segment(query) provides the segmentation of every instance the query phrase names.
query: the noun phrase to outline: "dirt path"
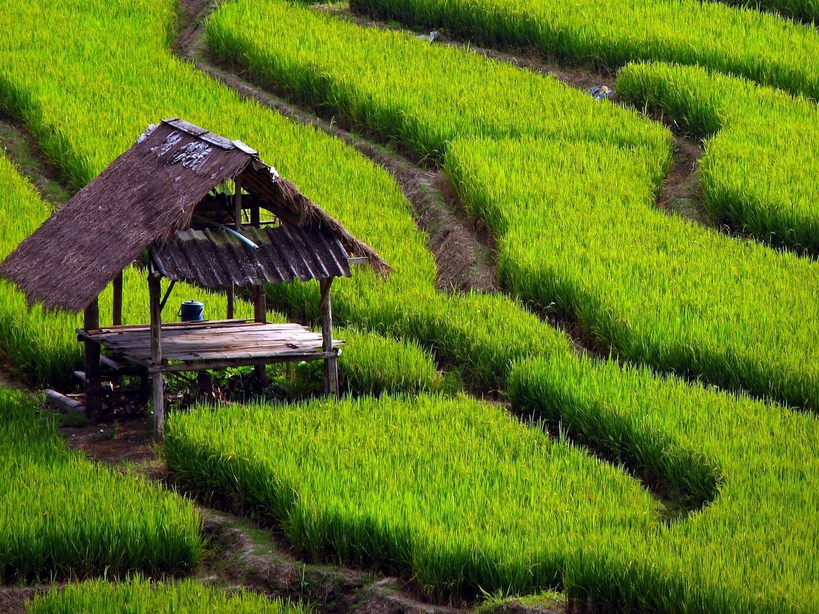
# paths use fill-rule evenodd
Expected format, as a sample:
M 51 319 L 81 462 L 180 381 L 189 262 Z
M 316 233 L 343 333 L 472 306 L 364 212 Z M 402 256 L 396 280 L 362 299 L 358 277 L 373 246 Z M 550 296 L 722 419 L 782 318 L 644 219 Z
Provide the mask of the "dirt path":
M 29 179 L 42 197 L 46 201 L 56 208 L 63 205 L 74 193 L 63 185 L 59 171 L 42 152 L 33 136 L 24 128 L 3 113 L 0 108 L 0 148 L 5 156 L 15 164 L 23 175 Z

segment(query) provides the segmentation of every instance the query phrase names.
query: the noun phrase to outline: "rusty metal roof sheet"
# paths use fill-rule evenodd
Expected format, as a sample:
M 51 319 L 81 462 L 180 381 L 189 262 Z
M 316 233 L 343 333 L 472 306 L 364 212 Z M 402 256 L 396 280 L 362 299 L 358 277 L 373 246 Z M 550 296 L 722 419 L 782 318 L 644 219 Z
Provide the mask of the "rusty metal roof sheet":
M 233 284 L 241 286 L 319 279 L 350 275 L 350 271 L 347 252 L 329 228 L 313 227 L 280 226 L 246 227 L 242 228 L 242 234 L 260 248 L 255 249 L 228 231 L 217 228 L 179 230 L 166 244 L 152 246 L 149 251 L 155 265 L 161 274 L 169 279 L 195 281 L 207 288 L 223 288 Z

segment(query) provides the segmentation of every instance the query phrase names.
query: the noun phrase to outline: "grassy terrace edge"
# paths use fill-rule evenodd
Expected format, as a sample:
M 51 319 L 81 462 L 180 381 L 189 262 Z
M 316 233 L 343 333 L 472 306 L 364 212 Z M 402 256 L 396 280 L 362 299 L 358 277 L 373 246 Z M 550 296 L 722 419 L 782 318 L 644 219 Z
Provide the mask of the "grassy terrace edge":
M 403 33 L 363 28 L 299 6 L 273 0 L 254 2 L 235 0 L 222 6 L 209 20 L 206 31 L 210 52 L 248 72 L 255 80 L 411 150 L 420 157 L 437 156 L 469 211 L 486 223 L 498 242 L 500 282 L 517 296 L 557 316 L 577 320 L 594 337 L 626 359 L 704 380 L 731 390 L 745 390 L 805 408 L 819 408 L 819 372 L 808 357 L 819 354 L 819 331 L 811 320 L 799 317 L 813 306 L 813 264 L 748 242 L 738 241 L 655 210 L 653 198 L 668 167 L 670 144 L 667 132 L 627 111 L 596 102 L 552 79 L 516 69 L 461 50 L 427 44 Z M 571 167 L 554 156 L 564 141 L 583 179 L 576 180 Z M 605 235 L 582 220 L 604 215 L 608 230 Z
M 4 433 L 0 448 L 0 581 L 16 583 L 105 575 L 116 578 L 138 570 L 154 576 L 190 573 L 201 556 L 200 518 L 192 503 L 136 477 L 123 475 L 116 470 L 89 462 L 77 450 L 70 450 L 57 431 L 54 420 L 37 414 L 39 407 L 31 398 L 21 393 L 0 389 L 0 424 Z

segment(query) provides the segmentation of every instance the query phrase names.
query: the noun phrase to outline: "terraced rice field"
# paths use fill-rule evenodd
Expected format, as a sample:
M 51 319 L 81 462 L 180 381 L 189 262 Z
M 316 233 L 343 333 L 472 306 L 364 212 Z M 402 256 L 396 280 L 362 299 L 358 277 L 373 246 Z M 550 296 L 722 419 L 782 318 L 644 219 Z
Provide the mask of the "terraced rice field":
M 204 611 L 338 612 L 326 603 L 290 604 L 245 592 L 236 595 L 170 576 L 195 575 L 219 556 L 187 491 L 271 528 L 304 565 L 330 563 L 400 577 L 417 597 L 470 609 L 490 596 L 524 596 L 557 589 L 573 602 L 604 612 L 814 613 L 819 606 L 819 345 L 816 262 L 819 216 L 815 210 L 819 35 L 812 23 L 819 11 L 809 0 L 746 3 L 484 0 L 353 0 L 350 6 L 317 7 L 278 0 L 229 0 L 203 10 L 194 66 L 172 51 L 186 8 L 171 0 L 73 0 L 65 3 L 0 1 L 0 110 L 28 132 L 68 187 L 80 190 L 127 148 L 149 123 L 174 115 L 250 144 L 281 173 L 382 255 L 394 270 L 386 281 L 362 269 L 336 285 L 333 313 L 349 343 L 341 359 L 343 399 L 264 399 L 171 412 L 165 444 L 156 450 L 169 481 L 156 483 L 88 461 L 61 441 L 54 421 L 31 395 L 0 391 L 1 461 L 0 579 L 7 583 L 78 581 L 27 601 L 27 612 Z M 435 287 L 440 262 L 459 255 L 430 243 L 399 181 L 337 136 L 339 125 L 366 143 L 446 180 L 450 211 L 486 239 L 500 286 L 495 293 L 443 293 Z M 81 361 L 76 315 L 30 310 L 18 289 L 0 281 L 0 355 L 28 385 L 62 385 Z M 52 212 L 13 159 L 0 156 L 0 256 L 5 256 Z M 617 71 L 615 100 L 599 101 L 557 79 L 473 52 L 473 44 L 595 71 Z M 695 138 L 703 154 L 689 178 L 700 206 L 718 223 L 709 226 L 660 209 L 656 202 L 679 164 L 675 142 Z M 318 288 L 311 284 L 284 284 L 266 289 L 276 317 L 318 323 Z M 236 91 L 264 89 L 331 122 L 320 131 Z M 144 273 L 137 265 L 126 272 L 126 322 L 147 321 Z M 186 285 L 184 296 L 218 304 L 225 299 Z M 419 38 L 417 29 L 439 30 L 448 45 Z M 365 28 L 363 16 L 391 20 Z

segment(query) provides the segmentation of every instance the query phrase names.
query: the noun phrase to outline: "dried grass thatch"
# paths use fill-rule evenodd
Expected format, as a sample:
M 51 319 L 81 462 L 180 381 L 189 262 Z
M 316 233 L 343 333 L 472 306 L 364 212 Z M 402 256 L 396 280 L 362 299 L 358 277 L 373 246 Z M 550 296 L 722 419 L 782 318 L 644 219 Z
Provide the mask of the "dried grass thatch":
M 275 170 L 261 161 L 257 153 L 239 141 L 231 141 L 181 120 L 170 119 L 148 129 L 134 146 L 125 152 L 47 221 L 0 264 L 0 276 L 13 281 L 22 289 L 30 303 L 41 303 L 47 308 L 81 311 L 126 267 L 151 245 L 168 241 L 176 231 L 189 227 L 196 206 L 214 187 L 239 176 L 243 187 L 285 224 L 328 228 L 351 256 L 366 257 L 374 270 L 382 274 L 389 273 L 389 267 L 374 250 L 350 234 L 343 225 L 301 194 L 293 184 L 278 176 Z

